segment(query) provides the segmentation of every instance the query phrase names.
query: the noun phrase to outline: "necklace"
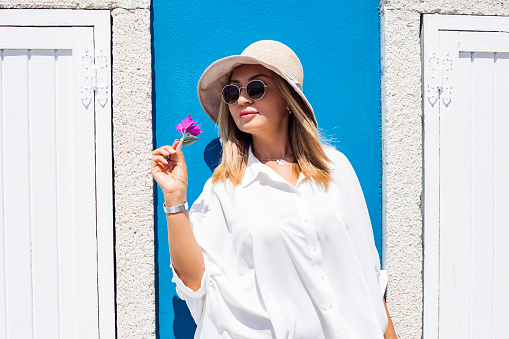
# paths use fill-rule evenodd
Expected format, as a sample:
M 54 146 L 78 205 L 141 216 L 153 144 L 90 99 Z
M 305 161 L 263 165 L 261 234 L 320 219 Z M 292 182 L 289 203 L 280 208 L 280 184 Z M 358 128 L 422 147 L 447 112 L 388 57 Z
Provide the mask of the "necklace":
M 269 159 L 258 159 L 261 161 L 276 161 L 279 166 L 283 167 L 288 163 L 283 159 L 286 157 L 293 154 L 293 152 L 291 152 L 279 158 Z

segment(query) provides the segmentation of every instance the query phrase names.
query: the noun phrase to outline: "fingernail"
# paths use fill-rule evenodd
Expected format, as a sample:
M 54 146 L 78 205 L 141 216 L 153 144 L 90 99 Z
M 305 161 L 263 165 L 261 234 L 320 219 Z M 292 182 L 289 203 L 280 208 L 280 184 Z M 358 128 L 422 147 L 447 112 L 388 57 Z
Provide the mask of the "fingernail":
M 163 155 L 167 155 L 166 156 L 170 154 L 168 151 L 164 150 L 163 153 Z

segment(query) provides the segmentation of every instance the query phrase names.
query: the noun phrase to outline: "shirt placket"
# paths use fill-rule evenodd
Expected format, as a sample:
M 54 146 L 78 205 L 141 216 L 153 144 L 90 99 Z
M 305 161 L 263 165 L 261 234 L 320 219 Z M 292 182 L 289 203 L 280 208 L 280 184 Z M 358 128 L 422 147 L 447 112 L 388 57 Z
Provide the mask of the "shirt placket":
M 312 219 L 310 210 L 301 188 L 296 190 L 295 199 L 301 221 L 304 226 L 303 228 L 305 233 L 307 242 L 310 250 L 313 268 L 317 275 L 320 285 L 317 290 L 320 295 L 319 298 L 321 301 L 320 308 L 329 325 L 333 331 L 335 338 L 344 338 L 340 320 L 341 316 L 339 311 L 337 308 L 337 303 L 334 296 L 331 284 L 326 272 L 321 247 L 318 240 L 315 226 Z

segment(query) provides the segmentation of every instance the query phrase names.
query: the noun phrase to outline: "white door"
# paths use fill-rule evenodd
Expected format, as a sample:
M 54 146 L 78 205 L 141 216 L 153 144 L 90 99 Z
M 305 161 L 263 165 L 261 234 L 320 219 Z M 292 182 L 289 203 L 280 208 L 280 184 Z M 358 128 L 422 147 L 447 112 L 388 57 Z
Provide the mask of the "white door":
M 115 320 L 114 310 L 113 229 L 111 146 L 111 110 L 108 96 L 109 72 L 109 41 L 109 11 L 101 11 L 88 14 L 84 11 L 18 11 L 2 10 L 0 16 L 0 238 L 0 338 L 114 338 Z M 94 94 L 95 83 L 101 84 L 102 91 L 99 96 Z M 94 58 L 102 66 L 96 77 Z M 104 28 L 97 23 L 102 20 Z
M 423 71 L 424 77 L 423 96 L 424 122 L 424 338 L 508 338 L 506 324 L 509 317 L 509 219 L 509 120 L 509 18 L 424 15 Z

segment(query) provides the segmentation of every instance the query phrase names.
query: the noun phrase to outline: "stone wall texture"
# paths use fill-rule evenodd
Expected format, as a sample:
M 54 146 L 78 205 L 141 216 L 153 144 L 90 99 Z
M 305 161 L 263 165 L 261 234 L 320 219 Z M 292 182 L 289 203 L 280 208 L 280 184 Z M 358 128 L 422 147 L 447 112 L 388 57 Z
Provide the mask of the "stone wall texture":
M 82 0 L 78 1 L 66 0 L 0 0 L 0 9 L 41 9 L 110 10 L 112 18 L 112 78 L 114 185 L 116 284 L 116 300 L 117 338 L 156 338 L 154 231 L 154 215 L 152 178 L 150 174 L 150 159 L 153 146 L 152 137 L 152 99 L 150 11 L 150 0 Z
M 389 281 L 387 295 L 387 305 L 392 317 L 399 338 L 422 338 L 423 258 L 421 198 L 423 192 L 422 105 L 421 101 L 422 93 L 421 40 L 421 18 L 423 14 L 480 15 L 509 15 L 509 0 L 385 0 L 382 6 L 382 27 L 383 93 L 385 93 L 382 122 L 384 133 L 385 170 L 384 174 L 385 200 L 385 238 L 384 263 L 389 275 Z

